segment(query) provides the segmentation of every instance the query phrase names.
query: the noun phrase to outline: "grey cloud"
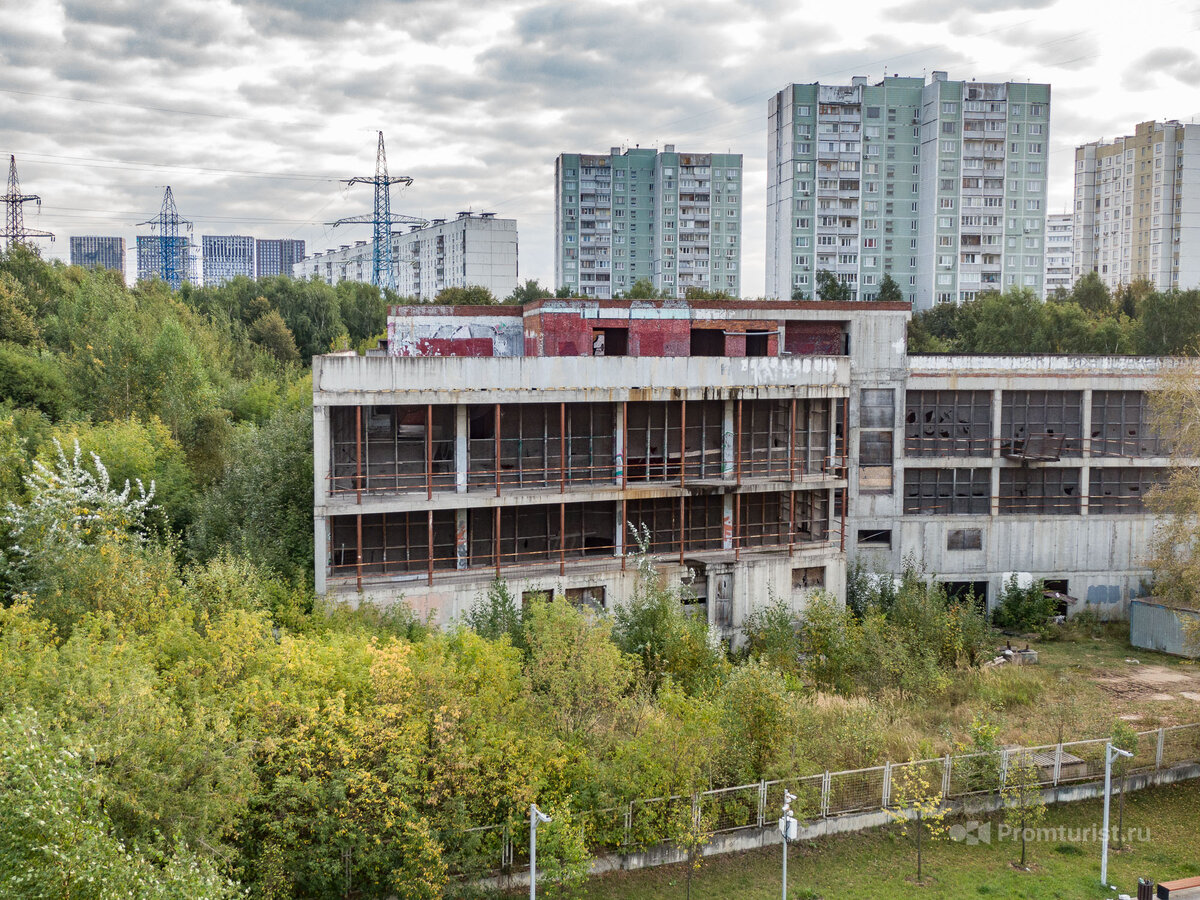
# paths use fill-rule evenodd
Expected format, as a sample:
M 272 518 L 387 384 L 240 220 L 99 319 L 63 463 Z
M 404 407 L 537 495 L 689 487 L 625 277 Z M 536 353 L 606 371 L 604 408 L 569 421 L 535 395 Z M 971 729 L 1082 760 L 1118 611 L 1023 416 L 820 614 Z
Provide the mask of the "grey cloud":
M 1170 77 L 1185 85 L 1193 86 L 1200 82 L 1200 59 L 1194 51 L 1183 47 L 1157 49 L 1144 55 L 1132 63 L 1125 72 L 1125 86 L 1132 90 L 1143 90 L 1153 87 L 1156 82 L 1156 76 L 1163 75 Z
M 912 1 L 888 9 L 885 14 L 892 19 L 908 22 L 942 22 L 962 13 L 993 13 L 1017 10 L 1042 10 L 1052 7 L 1058 0 L 910 0 Z
M 168 59 L 174 64 L 220 60 L 244 40 L 227 14 L 216 4 L 180 2 L 176 0 L 109 0 L 101 4 L 85 0 L 62 0 L 67 22 L 64 32 L 71 47 L 90 47 L 104 52 L 112 58 Z

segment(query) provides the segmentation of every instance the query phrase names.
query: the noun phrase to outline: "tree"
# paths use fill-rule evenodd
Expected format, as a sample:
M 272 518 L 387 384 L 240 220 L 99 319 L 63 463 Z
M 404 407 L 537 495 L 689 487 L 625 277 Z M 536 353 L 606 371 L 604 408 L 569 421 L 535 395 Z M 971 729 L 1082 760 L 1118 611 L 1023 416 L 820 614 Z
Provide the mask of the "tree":
M 700 870 L 703 860 L 703 850 L 710 842 L 712 835 L 712 820 L 703 811 L 690 804 L 679 803 L 668 829 L 669 840 L 678 849 L 684 852 L 686 859 L 686 890 L 685 897 L 690 900 L 694 874 Z
M 485 287 L 476 285 L 461 287 L 450 287 L 444 288 L 433 298 L 433 303 L 437 305 L 494 305 L 498 302 L 494 295 Z
M 499 578 L 492 581 L 483 597 L 478 600 L 467 614 L 465 620 L 466 625 L 482 637 L 492 640 L 498 640 L 506 634 L 513 646 L 521 647 L 525 645 L 522 621 L 522 612 L 507 583 Z
M 1112 308 L 1112 296 L 1108 288 L 1094 269 L 1087 272 L 1075 282 L 1070 293 L 1070 299 L 1083 309 L 1093 313 L 1108 313 Z
M 901 288 L 895 281 L 889 273 L 885 273 L 879 285 L 879 291 L 875 299 L 880 302 L 902 302 L 904 298 Z
M 659 299 L 670 298 L 670 292 L 656 290 L 652 282 L 649 278 L 639 278 L 631 285 L 629 289 L 620 295 L 626 299 Z
M 810 300 L 808 293 L 801 288 L 795 287 L 791 290 L 790 299 L 797 302 L 804 302 Z
M 389 300 L 399 299 L 393 294 L 386 298 L 378 287 L 360 282 L 342 281 L 335 288 L 337 296 L 339 317 L 344 325 L 352 345 L 356 345 L 382 335 L 386 332 Z
M 1147 503 L 1159 518 L 1150 546 L 1150 565 L 1154 575 L 1154 595 L 1164 601 L 1186 607 L 1200 609 L 1200 553 L 1200 516 L 1200 471 L 1189 462 L 1200 452 L 1200 364 L 1193 362 L 1173 369 L 1163 376 L 1159 390 L 1152 395 L 1152 423 L 1154 428 L 1168 443 L 1174 464 L 1165 480 L 1148 494 Z
M 722 290 L 712 290 L 691 286 L 685 289 L 684 299 L 689 300 L 733 300 L 738 299 L 731 294 Z
M 933 787 L 932 781 L 937 774 L 923 771 L 929 765 L 914 764 L 905 765 L 897 775 L 893 768 L 891 799 L 892 807 L 888 809 L 889 817 L 901 824 L 901 833 L 913 840 L 917 859 L 917 882 L 923 882 L 923 848 L 924 838 L 935 839 L 947 831 L 944 821 L 947 810 L 943 807 L 940 783 Z
M 851 292 L 848 284 L 839 281 L 834 273 L 827 270 L 820 270 L 816 277 L 816 293 L 820 300 L 830 302 L 848 302 L 851 298 Z
M 549 288 L 542 287 L 537 279 L 527 279 L 524 283 L 515 287 L 503 302 L 507 304 L 523 304 L 554 296 Z
M 1021 848 L 1020 867 L 1025 869 L 1027 858 L 1027 836 L 1045 817 L 1045 806 L 1041 784 L 1041 771 L 1027 751 L 1019 751 L 1010 757 L 1002 793 L 1002 801 L 1005 806 L 1005 821 L 1012 831 L 1020 836 Z

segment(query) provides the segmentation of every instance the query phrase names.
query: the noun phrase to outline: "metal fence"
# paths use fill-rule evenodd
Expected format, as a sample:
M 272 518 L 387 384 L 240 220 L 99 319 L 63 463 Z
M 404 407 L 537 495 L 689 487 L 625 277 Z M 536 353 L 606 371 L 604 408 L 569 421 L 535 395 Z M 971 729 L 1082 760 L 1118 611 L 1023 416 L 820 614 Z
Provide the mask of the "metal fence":
M 1030 759 L 1038 769 L 1043 787 L 1102 780 L 1106 738 L 1049 745 L 954 755 L 846 771 L 818 773 L 713 789 L 695 794 L 634 799 L 614 806 L 572 811 L 573 817 L 583 826 L 589 848 L 595 854 L 635 852 L 667 842 L 690 817 L 712 835 L 764 828 L 776 821 L 786 790 L 797 796 L 791 807 L 800 818 L 810 820 L 897 808 L 917 777 L 946 801 L 1001 793 L 1004 788 L 1010 762 L 1017 758 Z M 527 827 L 499 825 L 481 827 L 447 836 L 453 849 L 451 866 L 457 876 L 465 880 L 502 874 L 528 862 Z M 1126 774 L 1140 774 L 1189 763 L 1200 763 L 1200 724 L 1191 724 L 1138 733 L 1133 759 L 1126 764 Z

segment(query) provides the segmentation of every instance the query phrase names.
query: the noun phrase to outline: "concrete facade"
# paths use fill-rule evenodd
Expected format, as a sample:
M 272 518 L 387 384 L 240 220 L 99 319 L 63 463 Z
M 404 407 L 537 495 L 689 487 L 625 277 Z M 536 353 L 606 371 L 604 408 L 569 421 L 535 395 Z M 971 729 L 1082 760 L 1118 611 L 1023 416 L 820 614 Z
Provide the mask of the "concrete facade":
M 1200 287 L 1200 125 L 1150 121 L 1137 124 L 1134 134 L 1077 147 L 1075 157 L 1075 223 L 1073 268 L 1075 277 L 1095 270 L 1110 289 L 1144 278 L 1162 290 Z
M 455 219 L 435 219 L 428 225 L 392 235 L 392 254 L 398 294 L 429 302 L 444 288 L 483 286 L 499 299 L 507 297 L 518 284 L 518 238 L 516 220 L 496 218 L 492 213 L 475 214 L 460 211 Z M 373 244 L 369 241 L 358 241 L 354 244 L 306 257 L 291 268 L 297 278 L 313 277 L 332 285 L 344 280 L 367 282 L 371 281 Z
M 125 269 L 125 254 L 126 246 L 124 237 L 92 236 L 71 236 L 70 241 L 70 264 L 90 268 L 104 268 L 117 271 L 124 275 Z
M 257 239 L 255 243 L 256 262 L 255 267 L 257 278 L 263 278 L 284 275 L 291 276 L 295 264 L 303 260 L 305 255 L 305 240 L 285 239 Z
M 666 577 L 685 583 L 708 621 L 733 636 L 750 611 L 772 596 L 790 598 L 799 612 L 816 586 L 843 597 L 847 558 L 893 573 L 914 557 L 933 577 L 994 604 L 1008 575 L 1044 579 L 1107 619 L 1121 617 L 1149 574 L 1143 561 L 1154 524 L 1141 499 L 1169 465 L 1166 449 L 1148 427 L 1146 395 L 1170 360 L 1121 357 L 907 355 L 908 304 L 544 300 L 515 308 L 393 307 L 386 355 L 325 355 L 314 362 L 316 584 L 320 593 L 390 602 L 402 597 L 419 613 L 445 623 L 465 613 L 497 575 L 509 580 L 516 592 L 553 591 L 579 603 L 612 608 L 634 589 L 628 525 L 645 525 Z
M 1053 214 L 1046 217 L 1044 295 L 1048 299 L 1059 289 L 1070 291 L 1074 283 L 1075 277 L 1073 273 L 1073 216 L 1069 214 Z
M 256 274 L 255 263 L 255 240 L 252 236 L 234 235 L 201 235 L 202 278 L 204 286 L 219 286 L 239 276 L 253 280 Z
M 856 76 L 850 85 L 791 84 L 768 101 L 767 297 L 814 297 L 817 272 L 828 270 L 849 288 L 856 299 L 873 299 L 885 275 L 890 275 L 917 310 L 940 302 L 963 302 L 984 291 L 1026 286 L 1041 297 L 1050 99 L 1049 84 L 952 82 L 945 72 L 934 72 L 928 84 L 922 78 L 888 77 L 875 84 Z
M 555 286 L 569 288 L 575 296 L 609 300 L 629 290 L 636 280 L 649 279 L 657 290 L 682 299 L 690 287 L 740 297 L 742 154 L 682 153 L 669 144 L 661 150 L 612 148 L 609 154 L 562 153 L 555 163 Z

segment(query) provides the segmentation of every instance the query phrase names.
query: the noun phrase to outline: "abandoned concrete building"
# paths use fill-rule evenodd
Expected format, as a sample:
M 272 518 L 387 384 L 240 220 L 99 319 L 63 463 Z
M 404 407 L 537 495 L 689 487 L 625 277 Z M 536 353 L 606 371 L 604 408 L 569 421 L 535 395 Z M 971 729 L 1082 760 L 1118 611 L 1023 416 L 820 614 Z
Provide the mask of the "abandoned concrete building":
M 515 596 L 552 591 L 575 603 L 609 609 L 630 596 L 635 578 L 633 530 L 643 534 L 665 577 L 683 584 L 698 613 L 732 633 L 755 607 L 781 597 L 799 609 L 817 587 L 844 598 L 848 558 L 859 556 L 879 571 L 897 571 L 910 556 L 956 592 L 969 589 L 992 605 L 1011 572 L 1039 579 L 1107 617 L 1121 616 L 1148 574 L 1143 560 L 1154 525 L 1142 498 L 1170 464 L 1164 445 L 1149 429 L 1146 398 L 1165 360 L 1123 357 L 907 355 L 907 303 L 600 301 L 543 300 L 517 307 L 393 307 L 385 345 L 371 355 L 331 354 L 314 360 L 314 425 L 316 580 L 319 593 L 408 604 L 442 624 L 465 614 L 497 575 L 507 580 Z

